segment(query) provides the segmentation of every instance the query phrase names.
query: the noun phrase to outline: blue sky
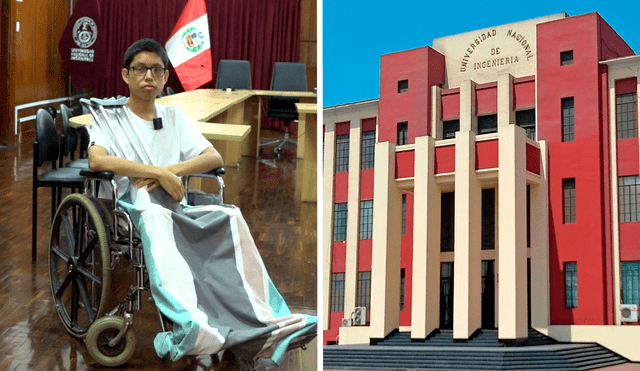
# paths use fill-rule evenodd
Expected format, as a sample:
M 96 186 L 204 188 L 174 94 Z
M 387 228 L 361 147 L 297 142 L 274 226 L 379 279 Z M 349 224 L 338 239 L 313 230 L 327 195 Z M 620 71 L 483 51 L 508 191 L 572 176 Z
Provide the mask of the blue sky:
M 381 55 L 403 50 L 432 45 L 432 41 L 436 38 L 498 25 L 564 12 L 572 16 L 597 11 L 631 47 L 636 54 L 640 54 L 640 27 L 637 20 L 640 3 L 634 2 L 625 5 L 618 2 L 607 2 L 608 6 L 589 1 L 560 0 L 554 1 L 461 1 L 442 1 L 420 0 L 402 1 L 322 0 L 323 107 L 325 107 L 379 97 L 379 71 Z

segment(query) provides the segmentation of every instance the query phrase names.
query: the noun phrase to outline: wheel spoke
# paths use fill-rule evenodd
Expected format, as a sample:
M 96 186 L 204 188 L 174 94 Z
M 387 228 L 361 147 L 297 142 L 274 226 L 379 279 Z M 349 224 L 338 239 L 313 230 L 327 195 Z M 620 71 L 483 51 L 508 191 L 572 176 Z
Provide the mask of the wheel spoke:
M 76 282 L 78 286 L 79 290 L 79 294 L 87 314 L 89 323 L 92 323 L 95 319 L 94 309 L 91 304 L 88 293 L 87 294 L 86 284 L 82 276 L 76 276 Z
M 79 289 L 77 281 L 78 280 L 72 279 L 72 287 L 71 310 L 71 322 L 73 325 L 77 325 L 78 314 L 79 300 L 79 292 L 78 294 Z
M 95 275 L 84 268 L 77 268 L 78 272 L 82 274 L 83 277 L 85 277 L 89 279 L 97 284 L 101 285 L 102 283 L 100 279 Z
M 80 208 L 78 218 L 76 225 L 76 242 L 74 256 L 80 255 L 83 251 L 84 238 L 85 222 L 86 211 L 84 208 Z
M 75 274 L 71 273 L 67 275 L 67 276 L 62 283 L 55 294 L 57 299 L 61 299 L 62 295 L 68 286 L 72 281 Z
M 72 256 L 74 255 L 73 248 L 75 245 L 75 241 L 73 235 L 73 229 L 71 225 L 67 214 L 68 214 L 68 210 L 65 210 L 65 215 L 61 215 L 61 217 L 63 225 L 65 231 L 65 235 L 67 240 L 67 246 L 69 250 L 69 254 Z
M 66 263 L 68 263 L 70 258 L 56 246 L 53 246 L 51 250 L 59 257 Z
M 98 242 L 99 242 L 98 239 L 97 235 L 93 237 L 93 238 L 88 244 L 85 250 L 80 253 L 79 261 L 83 263 L 86 261 L 89 255 L 93 250 L 93 249 Z

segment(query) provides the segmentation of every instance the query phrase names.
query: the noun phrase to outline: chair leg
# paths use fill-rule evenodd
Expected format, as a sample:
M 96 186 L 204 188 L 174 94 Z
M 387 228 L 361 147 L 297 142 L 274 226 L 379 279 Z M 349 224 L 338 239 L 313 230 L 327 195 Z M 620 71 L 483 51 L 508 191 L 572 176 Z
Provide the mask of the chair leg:
M 32 261 L 36 262 L 37 248 L 37 210 L 37 188 L 34 183 L 32 195 Z

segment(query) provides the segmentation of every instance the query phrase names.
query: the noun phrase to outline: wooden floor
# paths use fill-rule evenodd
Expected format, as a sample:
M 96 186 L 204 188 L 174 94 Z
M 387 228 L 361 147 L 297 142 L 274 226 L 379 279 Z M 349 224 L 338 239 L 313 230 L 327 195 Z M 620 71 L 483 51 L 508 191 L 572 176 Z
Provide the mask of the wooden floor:
M 42 188 L 38 194 L 40 209 L 38 215 L 38 259 L 34 264 L 31 259 L 31 230 L 32 144 L 28 143 L 18 147 L 0 150 L 0 242 L 0 360 L 0 371 L 45 370 L 105 370 L 90 358 L 83 343 L 66 332 L 55 310 L 50 287 L 47 261 L 50 218 L 50 190 Z M 317 228 L 317 204 L 296 201 L 296 172 L 295 149 L 287 149 L 282 160 L 275 160 L 266 149 L 262 160 L 244 157 L 239 168 L 227 168 L 227 202 L 238 205 L 243 212 L 272 279 L 293 312 L 316 314 L 317 302 L 316 252 Z M 185 357 L 177 362 L 161 359 L 155 354 L 152 343 L 154 336 L 160 329 L 153 303 L 144 300 L 142 311 L 135 312 L 134 326 L 138 340 L 138 348 L 131 361 L 118 369 L 144 370 L 236 370 L 236 366 L 224 366 L 214 357 Z M 288 352 L 283 363 L 277 370 L 317 370 L 317 339 L 307 349 Z M 264 130 L 261 136 L 266 140 L 278 135 Z

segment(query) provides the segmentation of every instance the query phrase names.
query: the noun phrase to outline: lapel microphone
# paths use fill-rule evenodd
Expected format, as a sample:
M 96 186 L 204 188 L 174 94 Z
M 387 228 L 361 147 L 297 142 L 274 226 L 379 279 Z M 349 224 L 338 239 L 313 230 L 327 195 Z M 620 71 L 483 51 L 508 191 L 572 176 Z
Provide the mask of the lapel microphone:
M 153 120 L 154 130 L 159 130 L 163 128 L 162 122 L 162 118 L 158 117 L 160 118 L 154 118 Z

